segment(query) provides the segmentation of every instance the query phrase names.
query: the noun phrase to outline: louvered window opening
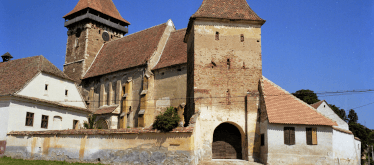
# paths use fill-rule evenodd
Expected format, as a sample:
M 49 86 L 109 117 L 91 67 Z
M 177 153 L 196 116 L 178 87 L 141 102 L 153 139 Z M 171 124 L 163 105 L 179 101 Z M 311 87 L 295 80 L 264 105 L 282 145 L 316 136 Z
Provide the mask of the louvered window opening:
M 284 127 L 284 144 L 289 145 L 295 145 L 295 128 L 293 127 Z
M 48 128 L 48 116 L 44 115 L 42 115 L 41 128 Z
M 33 126 L 34 113 L 28 112 L 27 113 L 26 117 L 26 121 L 25 125 L 28 126 Z
M 306 128 L 306 137 L 307 145 L 317 145 L 317 128 Z

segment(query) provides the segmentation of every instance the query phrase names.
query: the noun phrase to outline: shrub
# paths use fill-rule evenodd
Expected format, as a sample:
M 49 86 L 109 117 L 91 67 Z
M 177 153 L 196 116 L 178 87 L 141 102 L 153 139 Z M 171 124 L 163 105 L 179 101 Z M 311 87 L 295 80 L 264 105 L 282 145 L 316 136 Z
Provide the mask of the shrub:
M 85 129 L 94 129 L 95 127 L 96 122 L 95 121 L 97 117 L 95 114 L 91 114 L 87 116 L 88 121 L 84 121 L 84 124 L 83 122 Z
M 177 109 L 173 107 L 169 107 L 164 113 L 160 113 L 160 115 L 156 116 L 156 119 L 153 124 L 153 128 L 154 128 L 163 132 L 168 132 L 172 130 L 177 127 L 180 120 L 180 118 L 177 113 Z

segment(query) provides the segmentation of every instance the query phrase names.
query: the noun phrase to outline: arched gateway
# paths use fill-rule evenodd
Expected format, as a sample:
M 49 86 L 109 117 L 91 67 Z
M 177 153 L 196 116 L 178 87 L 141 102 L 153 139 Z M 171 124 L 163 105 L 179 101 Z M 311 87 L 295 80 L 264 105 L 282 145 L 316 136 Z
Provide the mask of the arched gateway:
M 227 123 L 221 123 L 215 130 L 213 136 L 212 151 L 213 159 L 242 159 L 242 149 L 241 134 L 238 128 L 235 126 L 231 124 Z

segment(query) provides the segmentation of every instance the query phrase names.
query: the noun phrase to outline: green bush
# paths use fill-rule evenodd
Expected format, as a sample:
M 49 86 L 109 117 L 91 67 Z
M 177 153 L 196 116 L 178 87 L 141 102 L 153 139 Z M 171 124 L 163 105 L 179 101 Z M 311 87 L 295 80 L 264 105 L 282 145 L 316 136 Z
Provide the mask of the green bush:
M 160 115 L 156 116 L 156 119 L 153 124 L 153 128 L 154 128 L 163 132 L 168 132 L 172 130 L 177 127 L 180 120 L 180 117 L 178 116 L 177 109 L 173 107 L 169 107 L 164 113 L 160 113 Z

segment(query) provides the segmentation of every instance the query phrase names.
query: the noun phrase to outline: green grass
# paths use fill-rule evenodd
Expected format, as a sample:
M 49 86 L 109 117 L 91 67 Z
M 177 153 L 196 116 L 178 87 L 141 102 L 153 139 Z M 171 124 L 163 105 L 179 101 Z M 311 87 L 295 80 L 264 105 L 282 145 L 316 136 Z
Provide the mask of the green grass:
M 27 160 L 17 159 L 13 159 L 9 157 L 4 157 L 0 158 L 0 164 L 15 165 L 101 165 L 100 163 L 96 164 L 88 163 L 71 163 L 63 161 L 54 161 L 36 160 Z

